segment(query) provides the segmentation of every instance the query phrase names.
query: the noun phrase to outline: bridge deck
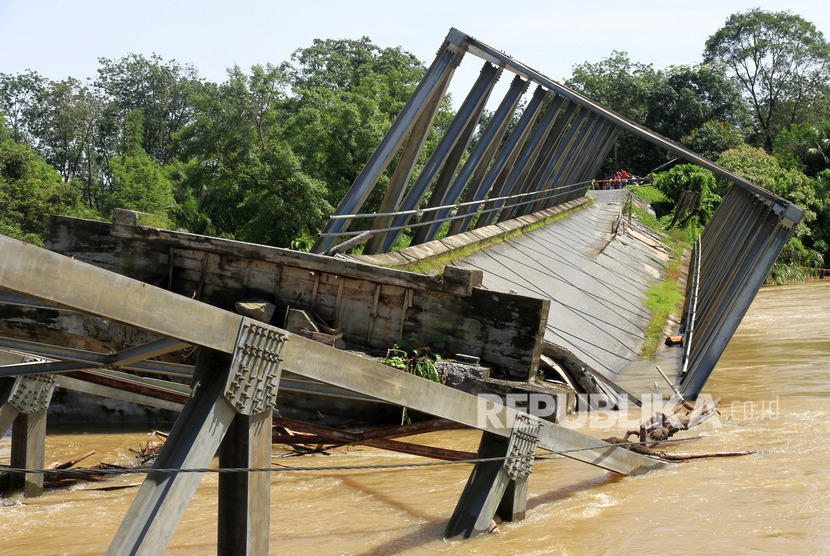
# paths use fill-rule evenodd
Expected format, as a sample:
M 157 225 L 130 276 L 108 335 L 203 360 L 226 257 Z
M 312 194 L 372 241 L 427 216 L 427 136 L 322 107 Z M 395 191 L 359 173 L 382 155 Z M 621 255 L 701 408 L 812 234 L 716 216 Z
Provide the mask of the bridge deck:
M 668 254 L 666 250 L 626 234 L 614 235 L 612 230 L 627 193 L 620 191 L 595 191 L 590 194 L 597 200 L 593 205 L 545 227 L 481 251 L 455 264 L 459 267 L 484 271 L 483 286 L 489 289 L 506 292 L 512 290 L 524 295 L 548 298 L 551 302 L 544 339 L 566 348 L 610 379 L 630 361 L 638 357 L 650 315 L 642 303 L 647 288 L 663 277 Z

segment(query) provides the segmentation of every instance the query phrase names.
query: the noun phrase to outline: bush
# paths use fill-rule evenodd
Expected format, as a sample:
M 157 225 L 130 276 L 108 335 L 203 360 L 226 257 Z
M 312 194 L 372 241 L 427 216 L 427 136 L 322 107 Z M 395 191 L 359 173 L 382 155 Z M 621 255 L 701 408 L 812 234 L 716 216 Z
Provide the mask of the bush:
M 657 174 L 654 178 L 654 184 L 667 198 L 676 202 L 683 190 L 695 191 L 700 194 L 697 205 L 699 212 L 696 218 L 701 225 L 706 225 L 722 199 L 722 194 L 715 176 L 708 170 L 692 164 L 676 165 L 671 170 Z
M 0 234 L 36 244 L 41 246 L 47 229 L 50 214 L 55 213 L 79 216 L 85 213 L 80 189 L 69 182 L 64 182 L 61 176 L 29 147 L 15 143 L 6 134 L 0 134 Z M 4 124 L 0 118 L 0 128 Z

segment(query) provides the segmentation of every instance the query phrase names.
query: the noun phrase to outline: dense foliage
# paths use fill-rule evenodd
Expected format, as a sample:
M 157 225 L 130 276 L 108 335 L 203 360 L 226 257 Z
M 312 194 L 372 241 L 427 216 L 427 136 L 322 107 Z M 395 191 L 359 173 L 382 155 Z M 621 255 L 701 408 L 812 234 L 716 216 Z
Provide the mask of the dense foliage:
M 194 67 L 161 57 L 131 54 L 119 59 L 100 58 L 97 79 L 52 81 L 33 71 L 0 75 L 0 232 L 40 243 L 51 212 L 109 219 L 112 208 L 121 207 L 159 214 L 159 223 L 188 231 L 282 246 L 308 246 L 357 176 L 424 73 L 423 62 L 399 48 L 381 48 L 366 39 L 315 40 L 282 63 L 229 68 L 225 82 L 206 82 Z M 612 52 L 608 59 L 576 65 L 566 84 L 627 117 L 797 203 L 808 215 L 785 251 L 784 259 L 794 265 L 822 265 L 830 256 L 830 47 L 815 26 L 795 14 L 754 9 L 733 15 L 705 42 L 701 64 L 660 69 L 630 60 L 625 52 Z M 729 184 L 694 166 L 680 165 L 654 176 L 661 212 L 668 214 L 682 189 L 701 192 L 697 216 L 689 221 L 690 230 L 699 230 L 709 219 Z M 633 136 L 622 134 L 601 171 L 607 175 L 621 168 L 642 177 L 674 156 Z M 450 102 L 445 100 L 421 157 L 422 165 L 453 117 Z M 379 205 L 395 160 L 363 208 L 370 211 Z
M 0 234 L 11 236 L 33 243 L 42 244 L 50 213 L 82 213 L 81 194 L 72 183 L 66 181 L 31 148 L 13 141 L 2 125 L 3 119 L 0 114 L 0 208 Z
M 768 150 L 772 149 L 776 135 L 783 129 L 796 122 L 812 122 L 821 108 L 827 109 L 827 89 L 830 76 L 830 46 L 813 24 L 794 14 L 787 12 L 769 12 L 756 8 L 743 13 L 737 13 L 730 16 L 723 27 L 706 41 L 704 60 L 707 64 L 720 63 L 725 67 L 748 98 L 762 145 Z
M 282 246 L 308 242 L 345 193 L 423 75 L 424 66 L 416 57 L 398 48 L 380 48 L 364 37 L 358 40 L 317 40 L 308 48 L 298 49 L 287 63 L 229 69 L 227 80 L 220 84 L 204 81 L 193 66 L 132 53 L 118 60 L 99 58 L 98 78 L 86 84 L 73 79 L 55 83 L 31 71 L 16 75 L 0 74 L 0 114 L 6 115 L 3 144 L 39 161 L 63 193 L 48 206 L 34 203 L 25 212 L 18 206 L 25 195 L 4 186 L 0 206 L 5 214 L 3 229 L 8 234 L 42 241 L 49 210 L 71 215 L 83 214 L 106 219 L 115 206 L 158 214 L 167 225 L 194 232 Z M 449 101 L 439 114 L 439 123 L 449 117 Z M 65 199 L 67 191 L 75 192 L 74 204 Z M 424 156 L 436 142 L 431 137 Z

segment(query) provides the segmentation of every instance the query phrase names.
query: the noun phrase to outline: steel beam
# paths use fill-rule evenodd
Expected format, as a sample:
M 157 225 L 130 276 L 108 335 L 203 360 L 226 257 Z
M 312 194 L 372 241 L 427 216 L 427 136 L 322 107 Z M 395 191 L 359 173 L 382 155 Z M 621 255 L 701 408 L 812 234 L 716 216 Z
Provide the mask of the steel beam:
M 20 412 L 10 404 L 4 401 L 0 406 L 0 438 L 6 434 L 6 433 L 20 414 Z
M 217 554 L 231 556 L 243 554 L 267 556 L 269 552 L 271 472 L 255 472 L 251 473 L 227 473 L 219 475 L 218 538 Z M 224 468 L 270 468 L 272 448 L 271 440 L 272 420 L 273 411 L 269 408 L 253 415 L 237 415 L 221 444 L 219 454 L 219 467 Z
M 52 361 L 48 362 L 29 362 L 0 366 L 0 377 L 12 377 L 50 373 L 60 373 L 95 368 L 95 365 L 74 361 Z
M 178 341 L 168 338 L 160 338 L 160 339 L 110 354 L 106 366 L 111 367 L 124 367 L 138 362 L 181 350 L 190 347 L 190 344 Z
M 563 140 L 570 123 L 579 112 L 578 104 L 568 103 L 561 115 L 557 117 L 555 125 L 548 135 L 542 148 L 540 155 L 535 161 L 531 170 L 527 174 L 520 186 L 520 193 L 529 193 L 541 189 L 540 183 L 546 170 L 555 163 L 554 156 Z M 499 217 L 498 222 L 502 222 L 522 215 L 527 208 L 532 205 L 532 197 L 527 195 L 519 205 L 502 212 Z
M 87 393 L 88 394 L 137 404 L 176 412 L 180 412 L 183 408 L 185 404 L 167 400 L 154 396 L 130 392 L 124 390 L 113 386 L 108 386 L 90 382 L 72 377 L 60 376 L 56 378 L 58 387 L 70 390 Z
M 563 97 L 555 96 L 525 148 L 505 181 L 503 189 L 504 196 L 512 196 L 518 194 L 520 187 L 528 173 L 540 155 L 544 142 L 554 124 L 555 120 L 561 109 L 564 101 Z M 477 223 L 476 228 L 484 227 L 493 223 L 500 214 L 496 210 L 482 215 Z M 508 204 L 512 204 L 516 201 L 506 201 L 502 200 L 490 203 L 484 208 L 498 208 Z
M 510 481 L 502 460 L 476 463 L 444 532 L 445 538 L 471 538 L 489 530 L 494 516 Z M 508 448 L 508 439 L 484 432 L 476 456 L 479 459 L 506 457 Z
M 590 99 L 589 98 L 554 81 L 511 57 L 465 34 L 464 41 L 469 53 L 495 64 L 501 64 L 508 71 L 540 84 L 573 102 L 608 120 L 616 126 L 668 151 L 688 161 L 710 170 L 714 173 L 773 202 L 781 201 L 780 197 L 766 190 L 688 149 Z M 452 28 L 450 33 L 461 33 L 457 29 Z
M 23 469 L 43 469 L 45 465 L 46 408 L 26 413 L 20 413 L 16 418 L 12 426 L 12 440 L 10 466 Z M 10 485 L 12 489 L 23 488 L 24 496 L 28 498 L 40 496 L 43 492 L 43 473 L 26 473 L 24 474 L 13 474 L 10 478 Z
M 84 364 L 87 369 L 106 367 L 111 356 L 106 354 L 36 342 L 14 338 L 0 337 L 0 348 L 20 351 L 48 359 L 79 362 Z M 187 378 L 192 377 L 193 366 L 159 361 L 142 361 L 127 365 L 123 364 L 119 365 L 120 369 Z
M 52 304 L 124 324 L 137 326 L 160 335 L 227 353 L 233 353 L 237 333 L 244 317 L 76 260 L 5 236 L 0 236 L 0 289 L 26 295 Z M 124 303 L 123 299 L 129 299 L 131 303 Z
M 536 120 L 547 92 L 538 86 L 519 120 L 502 147 L 500 152 L 491 165 L 484 180 L 478 187 L 468 192 L 465 201 L 483 201 L 487 196 L 496 197 L 501 196 L 503 185 L 531 130 L 532 125 Z M 452 221 L 448 235 L 454 235 L 466 231 L 470 224 L 474 213 L 478 211 L 478 206 L 470 206 L 460 210 L 458 214 L 468 214 L 468 217 Z
M 412 211 L 419 205 L 440 169 L 442 177 L 447 175 L 442 184 L 436 184 L 430 199 L 431 206 L 439 206 L 443 200 L 444 194 L 465 152 L 489 96 L 500 75 L 500 70 L 495 66 L 485 62 L 478 78 L 459 109 L 448 129 L 437 145 L 415 182 L 398 208 L 402 211 Z M 402 231 L 378 232 L 375 237 L 384 238 L 376 252 L 384 253 L 391 250 Z M 402 226 L 410 219 L 410 215 L 397 215 L 392 222 L 392 227 Z M 375 244 L 371 243 L 371 250 L 366 254 L 374 254 Z
M 436 91 L 445 85 L 447 74 L 452 74 L 464 53 L 462 42 L 464 37 L 463 33 L 451 31 L 432 64 L 396 119 L 349 190 L 335 213 L 339 215 L 356 213 L 360 209 L 406 137 Z M 326 237 L 320 236 L 312 248 L 313 253 L 322 253 L 329 249 L 335 241 L 335 237 Z M 344 231 L 348 226 L 350 220 L 329 220 L 323 233 L 334 233 Z
M 584 122 L 588 115 L 586 110 L 578 108 L 567 132 L 550 159 L 550 163 L 535 186 L 535 191 L 542 191 L 548 188 L 553 178 L 557 173 L 566 161 L 566 155 L 572 147 Z M 522 216 L 536 211 L 541 209 L 542 201 L 539 200 L 540 195 L 536 195 L 532 204 L 527 204 L 522 207 L 518 207 L 520 210 L 517 215 Z
M 501 139 L 522 96 L 528 86 L 528 82 L 516 77 L 513 81 L 487 127 L 482 134 L 479 141 L 450 187 L 445 198 L 445 203 L 450 204 L 457 202 L 465 188 L 469 186 L 477 171 L 482 167 L 485 171 L 493 157 Z M 415 245 L 432 240 L 440 227 L 440 223 L 435 223 L 418 228 L 411 243 Z M 445 218 L 450 212 L 449 208 L 439 209 L 429 220 L 439 220 Z M 427 214 L 423 218 L 427 220 Z
M 441 105 L 450 81 L 451 74 L 447 73 L 433 95 L 429 100 L 426 108 L 414 124 L 400 156 L 378 211 L 380 213 L 390 213 L 398 210 L 406 187 L 409 182 L 430 130 Z M 376 253 L 382 242 L 385 234 L 376 234 L 368 241 L 363 253 L 370 254 Z M 376 230 L 382 230 L 390 226 L 393 216 L 377 216 L 372 226 Z
M 154 469 L 186 468 L 208 468 L 237 412 L 224 396 L 231 362 L 231 355 L 202 349 L 197 366 L 192 395 L 173 427 L 153 466 Z M 162 474 L 149 472 L 108 548 L 107 555 L 114 556 L 129 554 L 163 554 L 202 479 L 203 473 Z

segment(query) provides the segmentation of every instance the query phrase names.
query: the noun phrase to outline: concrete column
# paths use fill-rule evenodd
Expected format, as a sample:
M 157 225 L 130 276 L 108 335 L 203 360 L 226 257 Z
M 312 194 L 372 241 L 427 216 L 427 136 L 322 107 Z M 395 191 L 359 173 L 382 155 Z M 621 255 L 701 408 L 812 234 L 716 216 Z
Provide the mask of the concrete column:
M 29 413 L 20 413 L 13 423 L 12 434 L 11 467 L 30 469 L 43 469 L 45 457 L 46 409 Z M 43 475 L 39 473 L 13 474 L 10 479 L 10 489 L 24 488 L 24 497 L 37 497 L 43 493 Z
M 490 525 L 510 480 L 505 469 L 503 460 L 476 463 L 444 533 L 445 538 L 470 538 L 488 531 Z M 509 438 L 483 432 L 479 448 L 477 458 L 503 457 L 507 455 Z
M 218 523 L 218 554 L 228 556 L 242 554 L 266 556 L 269 551 L 271 472 L 265 472 L 220 474 L 219 481 Z M 271 463 L 272 408 L 252 415 L 237 414 L 220 447 L 219 464 L 221 468 L 269 468 Z

